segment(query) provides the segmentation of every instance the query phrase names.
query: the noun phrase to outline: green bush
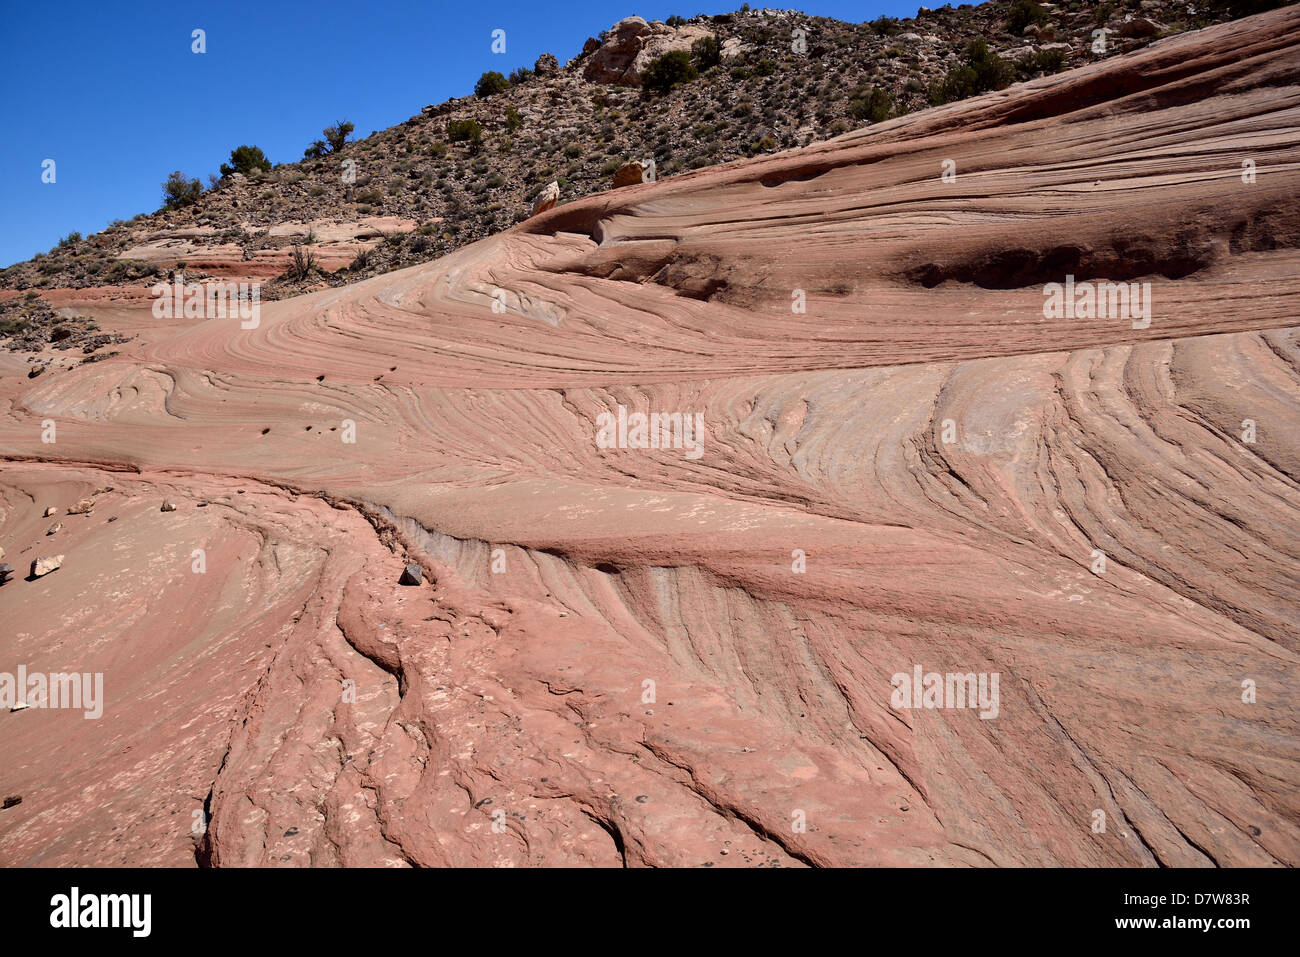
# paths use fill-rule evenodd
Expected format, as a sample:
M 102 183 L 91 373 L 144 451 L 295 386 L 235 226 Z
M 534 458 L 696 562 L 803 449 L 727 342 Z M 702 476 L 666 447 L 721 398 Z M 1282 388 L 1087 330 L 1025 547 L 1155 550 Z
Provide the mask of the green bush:
M 767 77 L 773 75 L 777 69 L 777 64 L 773 61 L 769 59 L 761 59 L 755 66 L 754 71 L 754 75 L 761 77 Z
M 202 193 L 202 185 L 199 179 L 186 177 L 180 170 L 170 173 L 162 185 L 164 207 L 175 209 L 190 205 L 198 201 Z
M 509 88 L 509 81 L 504 75 L 497 71 L 488 71 L 481 75 L 474 88 L 474 94 L 482 99 L 504 91 Z
M 687 51 L 678 50 L 668 52 L 653 60 L 641 74 L 642 82 L 647 89 L 660 93 L 666 93 L 675 86 L 695 79 L 698 74 Z
M 695 41 L 692 45 L 692 54 L 699 71 L 705 71 L 720 63 L 720 52 L 718 42 L 714 36 L 706 36 Z
M 254 168 L 269 172 L 273 166 L 260 148 L 255 146 L 242 145 L 231 151 L 229 164 L 221 163 L 220 172 L 221 177 L 227 177 L 236 172 L 247 176 Z
M 858 92 L 848 105 L 848 112 L 850 117 L 859 121 L 867 120 L 874 123 L 882 122 L 891 116 L 894 104 L 892 98 L 886 91 L 874 87 L 867 90 Z
M 345 120 L 339 122 L 335 125 L 327 127 L 323 130 L 323 136 L 331 152 L 337 152 L 345 145 L 347 138 L 355 129 L 354 124 Z
M 671 27 L 679 27 L 686 24 L 686 19 L 678 15 L 673 15 L 666 18 L 665 24 Z
M 518 85 L 526 82 L 533 77 L 533 71 L 526 67 L 520 67 L 510 73 L 509 80 L 510 84 Z
M 522 119 L 517 109 L 512 105 L 507 107 L 504 124 L 508 132 L 513 132 L 519 128 L 522 124 Z
M 971 41 L 964 52 L 965 63 L 949 72 L 943 80 L 933 83 L 929 91 L 930 102 L 935 105 L 951 102 L 1007 86 L 1011 81 L 1014 67 L 991 52 L 984 40 L 980 38 Z
M 1046 13 L 1036 0 L 1012 0 L 1009 10 L 1009 31 L 1019 36 L 1030 23 L 1040 25 L 1046 21 L 1047 17 Z
M 474 119 L 466 119 L 462 120 L 448 120 L 447 127 L 447 139 L 451 142 L 464 142 L 479 143 L 482 139 L 482 127 Z

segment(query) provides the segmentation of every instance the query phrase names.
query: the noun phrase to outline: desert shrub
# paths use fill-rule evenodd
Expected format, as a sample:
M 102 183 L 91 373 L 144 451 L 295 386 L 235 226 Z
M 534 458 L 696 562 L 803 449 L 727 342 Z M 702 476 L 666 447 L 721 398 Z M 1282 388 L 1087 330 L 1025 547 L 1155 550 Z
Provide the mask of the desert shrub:
M 870 27 L 877 35 L 882 37 L 894 35 L 900 31 L 899 21 L 895 18 L 887 16 L 882 16 L 870 22 Z
M 247 176 L 254 169 L 259 169 L 265 171 L 271 171 L 272 164 L 259 147 L 246 145 L 242 145 L 230 151 L 230 164 L 224 163 L 220 165 L 220 177 L 226 177 L 236 172 Z
M 893 111 L 893 99 L 886 91 L 873 87 L 867 90 L 859 91 L 848 105 L 848 115 L 859 122 L 865 120 L 875 123 L 881 122 L 889 118 Z
M 440 141 L 436 141 L 428 149 L 429 154 L 440 159 L 448 154 L 449 148 L 445 142 Z
M 504 91 L 509 88 L 509 81 L 504 75 L 497 71 L 487 71 L 482 74 L 476 83 L 474 89 L 474 94 L 482 99 Z
M 504 124 L 507 131 L 512 132 L 516 131 L 522 124 L 522 118 L 517 109 L 512 105 L 507 107 Z
M 509 83 L 514 85 L 523 84 L 533 77 L 533 71 L 526 67 L 520 67 L 511 72 L 509 76 Z
M 683 26 L 687 21 L 682 17 L 678 15 L 670 15 L 665 21 L 666 25 L 673 27 Z
M 1066 51 L 1060 49 L 1038 50 L 1035 59 L 1037 69 L 1046 74 L 1053 74 L 1060 71 L 1064 66 L 1066 55 Z
M 660 93 L 666 93 L 675 86 L 693 80 L 698 74 L 689 54 L 685 51 L 679 50 L 666 53 L 651 61 L 641 75 L 642 82 L 647 89 Z
M 162 185 L 164 207 L 175 209 L 194 204 L 199 199 L 202 193 L 202 185 L 199 179 L 186 177 L 181 171 L 172 171 Z
M 356 194 L 356 202 L 365 204 L 376 205 L 382 203 L 382 194 L 376 189 L 370 189 Z
M 964 52 L 965 64 L 950 70 L 943 80 L 932 83 L 929 93 L 930 102 L 936 105 L 964 99 L 974 95 L 1005 87 L 1011 80 L 1013 66 L 992 53 L 983 38 L 970 41 Z
M 332 126 L 326 127 L 323 131 L 323 135 L 330 152 L 337 152 L 346 144 L 348 136 L 354 131 L 355 127 L 353 123 L 343 120 Z
M 291 253 L 290 262 L 285 275 L 292 280 L 299 280 L 307 278 L 317 267 L 317 262 L 313 252 L 309 248 L 299 245 L 294 245 Z
M 1047 17 L 1046 13 L 1036 0 L 1012 0 L 1009 10 L 1009 28 L 1012 33 L 1019 34 L 1030 24 L 1040 25 L 1046 21 Z
M 474 119 L 465 119 L 463 120 L 448 120 L 447 127 L 447 139 L 452 142 L 481 142 L 482 136 L 482 127 Z
M 769 59 L 760 59 L 754 67 L 754 75 L 761 77 L 767 77 L 773 75 L 777 69 L 777 64 L 773 61 Z
M 718 42 L 714 36 L 706 36 L 695 41 L 692 45 L 692 55 L 699 70 L 704 71 L 709 69 L 718 64 L 720 60 L 720 52 Z

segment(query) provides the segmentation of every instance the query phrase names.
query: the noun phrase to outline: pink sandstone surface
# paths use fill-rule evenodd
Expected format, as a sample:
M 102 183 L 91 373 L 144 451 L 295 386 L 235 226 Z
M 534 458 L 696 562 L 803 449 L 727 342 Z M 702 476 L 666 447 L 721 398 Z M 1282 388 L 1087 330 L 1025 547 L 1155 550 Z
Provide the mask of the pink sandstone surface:
M 139 335 L 117 357 L 28 379 L 20 363 L 0 357 L 0 546 L 19 573 L 0 589 L 0 668 L 104 673 L 104 717 L 40 708 L 0 712 L 0 790 L 23 799 L 0 813 L 0 865 L 708 865 L 1295 865 L 1300 862 L 1300 341 L 1300 11 L 1293 7 L 1160 42 L 1140 52 L 796 150 L 577 200 L 428 265 L 262 307 L 257 329 L 226 320 L 155 322 L 146 302 L 121 300 L 100 324 Z M 1152 322 L 1043 317 L 1043 286 L 1067 275 L 1151 283 Z M 891 675 L 925 671 L 1000 674 L 1000 713 L 891 708 Z M 703 413 L 703 454 L 598 447 L 597 416 L 627 410 Z M 28 582 L 26 564 L 39 555 L 64 554 L 62 568 Z M 423 585 L 397 584 L 407 561 L 425 568 Z

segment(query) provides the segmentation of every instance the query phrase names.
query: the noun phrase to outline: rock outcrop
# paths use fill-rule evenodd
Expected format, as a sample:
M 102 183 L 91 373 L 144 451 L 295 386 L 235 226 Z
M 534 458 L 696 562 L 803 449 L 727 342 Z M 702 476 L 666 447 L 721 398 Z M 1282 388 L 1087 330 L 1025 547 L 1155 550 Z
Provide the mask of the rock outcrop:
M 630 16 L 613 25 L 605 41 L 591 52 L 583 71 L 584 78 L 592 82 L 629 86 L 641 86 L 640 75 L 652 60 L 672 50 L 690 50 L 694 42 L 713 33 L 706 28 L 695 24 L 672 28 L 659 21 L 648 22 L 638 16 Z
M 434 262 L 263 307 L 261 323 L 158 327 L 120 303 L 115 324 L 139 335 L 119 356 L 29 379 L 0 356 L 0 537 L 13 554 L 40 547 L 39 502 L 96 501 L 123 521 L 70 520 L 60 534 L 68 565 L 57 574 L 0 588 L 0 657 L 37 669 L 104 672 L 106 703 L 89 748 L 82 714 L 45 708 L 0 715 L 5 790 L 25 799 L 2 813 L 0 865 L 335 866 L 1300 866 L 1300 432 L 1300 104 L 1300 10 L 1291 7 L 1172 39 L 1007 90 L 876 124 L 825 143 L 573 200 Z M 419 589 L 397 584 L 408 562 L 431 572 Z M 43 419 L 57 421 L 58 443 L 40 442 Z

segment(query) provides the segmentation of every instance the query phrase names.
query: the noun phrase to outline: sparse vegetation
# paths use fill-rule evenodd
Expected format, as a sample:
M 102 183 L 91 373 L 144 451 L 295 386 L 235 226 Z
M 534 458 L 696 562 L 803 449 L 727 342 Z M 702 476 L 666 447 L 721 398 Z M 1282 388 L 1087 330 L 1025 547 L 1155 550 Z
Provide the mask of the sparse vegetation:
M 692 54 L 698 71 L 703 72 L 717 65 L 720 61 L 720 49 L 716 38 L 708 35 L 693 42 L 692 47 Z
M 872 123 L 882 122 L 890 117 L 893 111 L 894 105 L 892 97 L 882 89 L 872 87 L 865 90 L 859 90 L 849 104 L 848 109 L 849 116 L 858 121 L 866 120 Z
M 1046 11 L 1034 0 L 1012 0 L 1008 13 L 1008 24 L 1010 31 L 1014 34 L 1021 34 L 1029 24 L 1042 25 L 1047 19 Z
M 230 164 L 224 163 L 220 165 L 220 174 L 223 178 L 235 173 L 247 175 L 255 169 L 269 172 L 272 168 L 272 164 L 259 147 L 246 145 L 241 145 L 230 152 Z
M 509 89 L 511 83 L 504 75 L 497 71 L 487 71 L 482 74 L 476 83 L 474 89 L 475 95 L 481 98 L 485 98 Z
M 447 125 L 447 139 L 451 142 L 472 142 L 476 143 L 481 141 L 483 132 L 480 124 L 470 118 L 462 120 L 448 120 Z
M 202 183 L 198 178 L 188 177 L 180 171 L 172 171 L 164 182 L 162 186 L 164 208 L 179 209 L 193 204 L 198 201 L 203 192 Z
M 1011 65 L 990 51 L 986 41 L 980 38 L 970 42 L 964 52 L 964 64 L 950 71 L 944 79 L 932 85 L 929 92 L 930 103 L 937 105 L 951 102 L 1005 87 L 1012 81 L 1013 69 Z
M 537 193 L 553 180 L 561 183 L 561 203 L 607 189 L 626 157 L 655 158 L 659 177 L 822 140 L 844 131 L 982 92 L 1146 45 L 1153 37 L 1110 37 L 1104 54 L 1091 53 L 1091 30 L 1133 14 L 1154 18 L 1174 31 L 1277 5 L 1273 0 L 1207 0 L 1188 16 L 1168 0 L 1142 9 L 1135 0 L 1066 0 L 1040 21 L 1041 4 L 1001 0 L 979 7 L 939 7 L 912 18 L 878 17 L 869 24 L 794 18 L 810 27 L 806 55 L 792 55 L 789 31 L 765 14 L 730 13 L 688 21 L 712 34 L 651 63 L 641 91 L 606 82 L 573 82 L 590 62 L 590 54 L 570 66 L 547 64 L 540 75 L 523 66 L 490 79 L 477 94 L 429 107 L 400 124 L 353 142 L 354 124 L 338 122 L 307 149 L 305 161 L 276 166 L 251 143 L 235 148 L 206 193 L 183 173 L 164 195 L 165 210 L 114 223 L 93 236 L 69 235 L 47 253 L 0 271 L 0 285 L 19 289 L 149 282 L 159 266 L 121 258 L 145 236 L 169 228 L 213 227 L 190 243 L 235 245 L 249 260 L 278 249 L 281 263 L 290 255 L 289 239 L 266 236 L 268 228 L 287 221 L 308 222 L 337 215 L 398 217 L 416 223 L 444 218 L 425 243 L 382 244 L 362 265 L 341 270 L 337 283 L 440 255 L 528 216 Z M 338 163 L 321 160 L 341 151 L 358 161 L 356 183 L 340 182 Z M 1040 26 L 1028 36 L 1010 29 L 1013 23 Z M 1077 50 L 1040 48 L 1058 41 Z
M 299 281 L 309 278 L 317 268 L 317 260 L 311 249 L 302 245 L 293 245 L 291 254 L 290 262 L 285 274 L 290 281 Z
M 344 120 L 323 129 L 323 135 L 330 152 L 338 152 L 346 144 L 348 136 L 353 132 L 355 128 L 353 123 Z
M 688 82 L 696 78 L 698 72 L 691 59 L 691 55 L 682 49 L 666 53 L 651 61 L 641 75 L 643 85 L 649 90 L 663 95 L 679 84 Z

